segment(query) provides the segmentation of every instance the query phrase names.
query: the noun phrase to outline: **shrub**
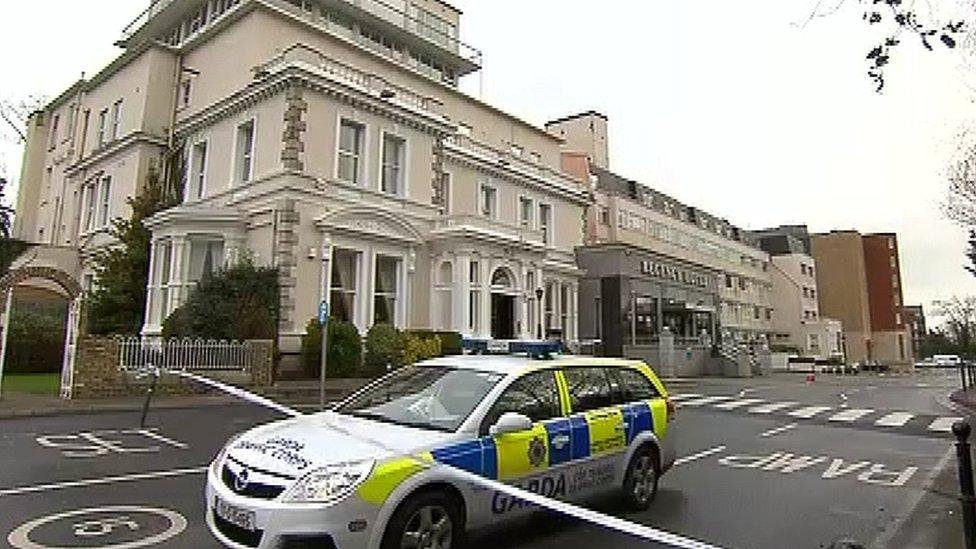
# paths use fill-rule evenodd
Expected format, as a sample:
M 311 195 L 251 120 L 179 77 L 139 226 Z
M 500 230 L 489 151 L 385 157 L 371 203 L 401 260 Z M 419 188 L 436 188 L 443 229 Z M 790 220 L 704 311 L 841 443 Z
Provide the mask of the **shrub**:
M 251 260 L 245 259 L 238 264 L 210 275 L 205 275 L 197 284 L 184 304 L 166 319 L 163 326 L 163 337 L 187 337 L 226 340 L 275 339 L 277 330 L 277 315 L 279 295 L 278 273 L 275 268 L 255 266 Z
M 404 333 L 403 340 L 403 360 L 404 364 L 413 364 L 425 360 L 441 356 L 442 352 L 442 347 L 440 337 L 436 335 L 424 338 L 413 332 Z
M 38 303 L 20 302 L 16 298 L 12 308 L 5 373 L 15 374 L 20 373 L 52 373 L 61 371 L 63 358 L 66 315 L 66 308 L 65 304 L 47 305 Z
M 402 365 L 403 343 L 400 332 L 394 326 L 387 324 L 376 324 L 370 328 L 367 334 L 365 343 L 366 351 L 364 363 L 366 371 L 373 373 L 385 373 L 389 367 L 395 368 Z
M 327 378 L 337 378 L 362 377 L 361 363 L 362 353 L 362 344 L 358 329 L 351 323 L 333 320 L 328 323 L 328 343 L 329 347 L 327 369 Z M 306 325 L 306 332 L 302 339 L 301 351 L 304 371 L 310 377 L 316 377 L 320 375 L 321 359 L 321 345 L 322 329 L 317 319 L 311 319 Z

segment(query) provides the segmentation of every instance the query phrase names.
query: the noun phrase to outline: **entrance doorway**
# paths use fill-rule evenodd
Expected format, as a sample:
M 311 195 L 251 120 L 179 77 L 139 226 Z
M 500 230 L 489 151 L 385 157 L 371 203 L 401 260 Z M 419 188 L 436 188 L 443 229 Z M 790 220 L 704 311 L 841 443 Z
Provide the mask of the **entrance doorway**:
M 491 296 L 491 335 L 493 339 L 507 340 L 514 339 L 515 335 L 514 331 L 515 311 L 515 297 L 503 294 L 493 293 Z

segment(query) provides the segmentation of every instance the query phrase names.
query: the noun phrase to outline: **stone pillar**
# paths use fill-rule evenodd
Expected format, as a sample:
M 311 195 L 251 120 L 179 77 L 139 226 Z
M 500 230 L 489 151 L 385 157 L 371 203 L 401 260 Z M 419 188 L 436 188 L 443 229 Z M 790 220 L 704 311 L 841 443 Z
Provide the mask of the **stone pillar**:
M 410 317 L 410 312 L 413 306 L 413 287 L 416 270 L 416 251 L 412 246 L 408 251 L 406 258 L 406 264 L 404 269 L 405 277 L 402 300 L 398 299 L 398 303 L 402 301 L 402 305 L 398 305 L 397 315 L 401 323 L 400 328 L 409 328 L 413 326 Z M 433 309 L 432 305 L 435 300 L 436 291 L 431 291 L 430 298 L 431 303 L 428 303 L 428 309 Z M 432 278 L 437 274 L 432 273 Z
M 145 309 L 144 316 L 144 327 L 153 323 L 153 308 L 158 305 L 158 300 L 156 286 L 157 281 L 156 264 L 156 256 L 158 248 L 158 239 L 154 238 L 150 242 L 149 264 L 147 282 L 147 288 Z
M 479 263 L 480 269 L 479 275 L 481 284 L 481 307 L 479 323 L 478 337 L 482 337 L 487 338 L 491 337 L 491 283 L 490 277 L 492 270 L 489 258 L 484 257 Z
M 567 329 L 566 342 L 575 342 L 579 339 L 578 335 L 579 331 L 578 296 L 578 282 L 574 282 L 569 285 L 568 296 L 568 302 Z
M 660 363 L 658 366 L 660 372 L 663 377 L 675 377 L 676 373 L 675 340 L 673 335 L 669 327 L 664 326 L 659 338 L 659 357 Z
M 184 275 L 184 258 L 187 252 L 187 239 L 185 235 L 181 235 L 173 238 L 171 242 L 172 247 L 171 256 L 170 272 L 168 275 L 171 297 L 168 311 L 163 311 L 161 321 L 162 323 L 169 314 L 183 303 L 186 291 L 185 286 L 187 282 Z

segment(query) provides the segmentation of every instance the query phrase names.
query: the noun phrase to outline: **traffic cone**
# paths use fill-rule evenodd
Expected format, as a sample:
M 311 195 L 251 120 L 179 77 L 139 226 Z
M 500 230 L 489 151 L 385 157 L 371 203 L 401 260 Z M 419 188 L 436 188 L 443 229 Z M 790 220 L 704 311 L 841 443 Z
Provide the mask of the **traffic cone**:
M 809 383 L 815 382 L 815 374 L 812 373 L 807 375 L 806 381 Z

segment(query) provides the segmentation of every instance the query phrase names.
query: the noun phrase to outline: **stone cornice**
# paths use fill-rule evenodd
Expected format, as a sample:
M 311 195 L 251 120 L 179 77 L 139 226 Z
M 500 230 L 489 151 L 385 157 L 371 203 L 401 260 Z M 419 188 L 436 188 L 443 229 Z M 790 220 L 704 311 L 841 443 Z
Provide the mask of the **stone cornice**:
M 100 162 L 110 158 L 133 146 L 141 144 L 147 144 L 167 147 L 167 141 L 165 137 L 155 135 L 139 130 L 107 143 L 94 151 L 90 154 L 72 164 L 65 169 L 65 175 L 69 177 L 76 175 L 80 171 L 85 170 Z

